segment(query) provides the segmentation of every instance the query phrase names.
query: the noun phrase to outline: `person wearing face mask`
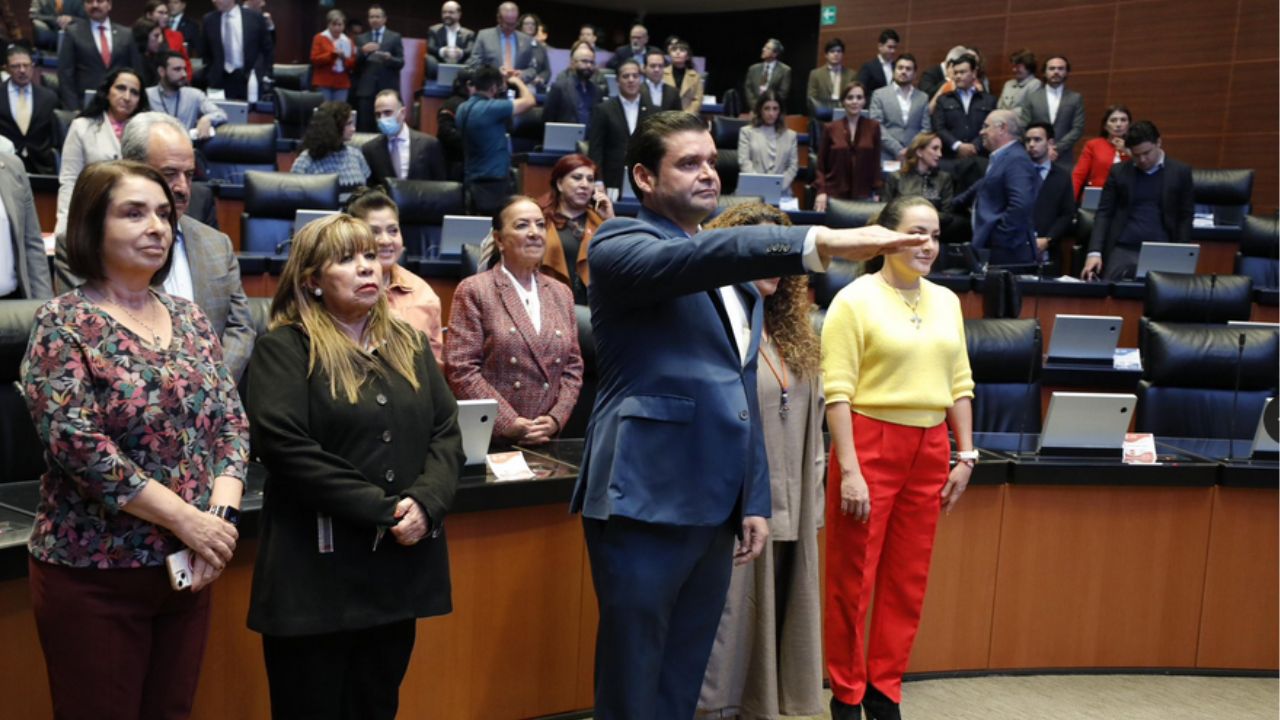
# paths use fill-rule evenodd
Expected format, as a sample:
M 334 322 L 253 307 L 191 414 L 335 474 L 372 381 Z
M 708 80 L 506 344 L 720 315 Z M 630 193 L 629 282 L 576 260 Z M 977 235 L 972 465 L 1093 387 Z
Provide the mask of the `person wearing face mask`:
M 867 103 L 867 93 L 861 82 L 855 80 L 846 85 L 842 94 L 845 117 L 826 125 L 819 145 L 816 180 L 817 193 L 813 210 L 825 212 L 829 198 L 850 199 L 870 199 L 882 185 L 880 164 L 881 154 L 881 127 L 878 122 L 861 114 Z
M 446 171 L 444 157 L 440 142 L 433 136 L 409 128 L 405 120 L 406 111 L 398 91 L 393 89 L 378 92 L 373 105 L 379 137 L 361 145 L 361 151 L 370 170 L 369 183 L 381 184 L 388 179 L 446 180 Z
M 596 107 L 607 94 L 607 84 L 602 73 L 597 70 L 595 64 L 595 52 L 586 41 L 577 41 L 572 49 L 570 59 L 570 66 L 560 73 L 548 91 L 543 110 L 543 122 L 577 123 L 589 126 Z
M 540 272 L 546 249 L 546 223 L 542 209 L 531 197 L 510 197 L 493 218 L 493 233 L 499 252 L 491 268 L 463 280 L 454 292 L 445 347 L 445 367 L 450 386 L 459 399 L 495 399 L 500 403 L 493 433 L 502 441 L 523 444 L 542 444 L 557 436 L 575 406 L 582 383 L 583 363 L 578 344 L 577 323 L 570 287 Z

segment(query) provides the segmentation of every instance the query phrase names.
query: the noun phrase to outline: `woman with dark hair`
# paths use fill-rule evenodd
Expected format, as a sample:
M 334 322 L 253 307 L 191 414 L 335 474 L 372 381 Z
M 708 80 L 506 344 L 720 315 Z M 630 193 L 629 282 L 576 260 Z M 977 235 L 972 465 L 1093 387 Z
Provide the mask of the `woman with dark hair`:
M 120 142 L 126 122 L 135 115 L 150 110 L 143 80 L 136 70 L 129 68 L 118 68 L 108 74 L 94 96 L 68 128 L 61 155 L 55 234 L 65 233 L 67 225 L 67 211 L 71 201 L 72 190 L 81 172 L 90 164 L 121 158 Z
M 261 634 L 274 718 L 349 718 L 392 720 L 396 714 L 400 686 L 414 648 L 417 619 L 445 614 L 452 608 L 444 519 L 452 503 L 463 458 L 456 404 L 421 333 L 396 318 L 385 299 L 374 236 L 365 223 L 345 215 L 334 215 L 306 225 L 296 235 L 272 303 L 270 331 L 257 339 L 247 375 L 247 402 L 254 451 L 268 471 L 261 517 L 261 539 L 251 589 L 248 626 Z
M 906 149 L 903 162 L 898 172 L 889 174 L 886 178 L 882 200 L 888 203 L 899 197 L 918 196 L 928 199 L 940 212 L 950 208 L 955 192 L 953 177 L 939 168 L 943 151 L 941 138 L 933 132 L 922 132 L 917 135 Z
M 1128 160 L 1130 155 L 1125 145 L 1125 137 L 1132 122 L 1132 115 L 1125 105 L 1116 104 L 1109 107 L 1104 111 L 1100 128 L 1099 136 L 1088 140 L 1083 147 L 1072 173 L 1073 184 L 1076 200 L 1080 201 L 1085 186 L 1100 187 L 1104 186 L 1114 164 Z
M 969 367 L 961 308 L 956 294 L 925 279 L 938 253 L 939 218 L 931 202 L 921 197 L 902 197 L 885 206 L 875 223 L 887 229 L 931 236 L 929 244 L 885 254 L 882 267 L 844 287 L 831 302 L 822 330 L 822 366 L 832 450 L 826 488 L 826 523 L 825 650 L 832 691 L 831 713 L 834 720 L 860 718 L 859 704 L 872 720 L 898 720 L 901 684 L 920 619 L 939 510 L 954 508 L 966 488 L 977 456 L 972 443 L 972 402 L 974 384 Z M 951 467 L 948 425 L 955 437 L 958 461 Z M 872 608 L 868 643 L 866 614 Z
M 158 75 L 156 69 L 159 53 L 168 49 L 163 27 L 144 17 L 136 21 L 132 27 L 132 35 L 142 60 L 142 65 L 139 69 L 143 79 L 144 89 L 158 84 Z
M 865 87 L 856 80 L 846 84 L 841 95 L 845 118 L 826 124 L 819 144 L 815 184 L 818 192 L 813 209 L 820 212 L 826 211 L 828 198 L 851 199 L 871 199 L 881 186 L 881 129 L 878 122 L 862 115 L 868 99 Z
M 249 449 L 247 423 L 216 334 L 196 304 L 157 291 L 168 271 L 177 218 L 172 194 L 159 172 L 139 163 L 120 161 L 88 165 L 75 181 L 65 239 L 68 265 L 86 284 L 49 301 L 37 313 L 22 371 L 22 390 L 47 458 L 29 550 L 29 585 L 56 718 L 185 718 L 191 713 L 209 625 L 211 594 L 207 589 L 231 560 Z M 166 558 L 184 559 L 185 574 L 180 584 L 166 568 Z
M 547 33 L 544 24 L 536 14 L 530 13 L 525 13 L 518 19 L 517 28 L 532 38 L 540 45 L 545 46 L 547 39 Z
M 583 363 L 578 344 L 577 323 L 572 294 L 568 286 L 538 271 L 544 262 L 547 223 L 542 208 L 529 197 L 517 196 L 508 199 L 493 219 L 493 231 L 499 254 L 495 263 L 488 270 L 464 279 L 455 290 L 445 344 L 445 367 L 450 386 L 459 399 L 497 399 L 499 407 L 493 430 L 496 437 L 510 443 L 539 444 L 547 442 L 560 432 L 575 406 L 582 382 Z
M 170 15 L 167 3 L 163 0 L 148 0 L 144 7 L 143 17 L 154 22 L 162 28 L 167 49 L 180 54 L 186 63 L 188 85 L 193 79 L 193 70 L 183 34 L 178 30 L 170 28 Z
M 701 114 L 704 92 L 702 79 L 692 62 L 690 44 L 679 38 L 672 38 L 667 47 L 671 62 L 664 70 L 663 82 L 675 88 L 679 94 L 681 107 L 684 111 L 697 115 Z
M 367 184 L 371 171 L 361 150 L 348 143 L 355 132 L 355 117 L 352 108 L 344 102 L 325 102 L 315 110 L 300 143 L 301 150 L 292 167 L 290 172 L 304 174 L 338 174 L 340 188 L 345 192 Z
M 398 205 L 383 191 L 378 189 L 360 188 L 354 193 L 347 206 L 348 214 L 367 223 L 374 234 L 378 253 L 378 261 L 382 269 L 382 284 L 389 305 L 396 316 L 424 334 L 438 363 L 443 361 L 442 307 L 439 297 L 424 279 L 404 268 L 399 262 L 405 250 L 399 224 Z
M 757 391 L 770 479 L 773 515 L 769 518 L 769 541 L 756 561 L 735 567 L 699 701 L 699 712 L 721 717 L 767 718 L 822 715 L 821 627 L 818 532 L 823 520 L 823 449 L 820 345 L 811 323 L 807 275 L 797 275 L 755 281 L 756 288 L 764 298 L 764 319 L 757 376 Z M 762 224 L 791 225 L 786 213 L 758 202 L 731 207 L 705 226 L 710 229 Z
M 312 66 L 311 86 L 322 94 L 325 100 L 331 102 L 345 102 L 351 85 L 351 75 L 356 62 L 356 51 L 353 41 L 344 33 L 346 22 L 346 16 L 341 10 L 333 9 L 326 14 L 326 30 L 316 34 L 313 38 L 310 51 L 310 62 Z
M 592 236 L 601 223 L 614 217 L 613 206 L 602 186 L 597 184 L 597 167 L 587 156 L 575 153 L 562 157 L 553 167 L 550 178 L 550 191 L 541 204 L 547 224 L 546 250 L 541 267 L 542 271 L 569 285 L 573 292 L 575 304 L 586 305 L 589 276 L 586 261 L 588 247 Z
M 738 159 L 741 173 L 771 174 L 782 175 L 782 205 L 788 209 L 798 209 L 791 187 L 798 169 L 797 134 L 786 126 L 780 100 L 774 90 L 768 90 L 760 94 L 753 111 L 750 125 L 741 129 L 738 141 Z

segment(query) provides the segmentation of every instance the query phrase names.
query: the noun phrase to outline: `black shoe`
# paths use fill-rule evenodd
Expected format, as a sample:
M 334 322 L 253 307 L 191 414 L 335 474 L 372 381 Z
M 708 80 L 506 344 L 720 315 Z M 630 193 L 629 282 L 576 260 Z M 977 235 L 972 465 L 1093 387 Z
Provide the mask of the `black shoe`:
M 891 700 L 872 685 L 868 683 L 862 703 L 866 708 L 869 720 L 901 720 L 900 705 Z
M 861 720 L 861 705 L 850 705 L 842 702 L 833 695 L 831 699 L 830 707 L 832 720 Z

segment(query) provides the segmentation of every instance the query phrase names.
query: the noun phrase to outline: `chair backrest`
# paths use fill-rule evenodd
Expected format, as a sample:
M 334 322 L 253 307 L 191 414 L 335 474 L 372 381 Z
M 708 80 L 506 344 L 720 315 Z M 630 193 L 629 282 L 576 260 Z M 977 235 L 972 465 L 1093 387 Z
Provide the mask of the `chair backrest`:
M 827 309 L 837 293 L 863 273 L 865 263 L 849 261 L 841 258 L 832 258 L 825 273 L 810 273 L 810 286 L 813 291 L 816 305 L 823 310 Z
M 35 313 L 44 304 L 44 300 L 0 300 L 0 461 L 5 469 L 0 482 L 15 482 L 38 480 L 45 470 L 43 447 L 17 383 L 20 378 L 20 365 L 25 355 Z
M 274 98 L 275 111 L 278 124 L 280 137 L 300 140 L 315 109 L 324 102 L 324 96 L 317 92 L 288 90 L 277 86 Z
M 56 134 L 54 140 L 54 147 L 60 151 L 64 144 L 69 130 L 69 126 L 79 113 L 77 111 L 58 108 L 54 110 L 56 120 Z
M 727 148 L 719 149 L 717 154 L 716 169 L 721 182 L 721 188 L 722 198 L 736 192 L 740 173 L 740 167 L 738 153 L 736 146 L 731 149 Z
M 465 211 L 463 184 L 451 181 L 387 179 L 386 183 L 389 197 L 398 205 L 401 233 L 408 256 L 429 256 L 431 248 L 438 248 L 444 215 L 463 215 Z
M 1251 202 L 1255 173 L 1254 169 L 1231 169 L 1193 168 L 1192 173 L 1194 202 L 1199 205 L 1208 205 L 1214 209 L 1215 217 L 1222 216 L 1228 221 L 1217 224 L 1236 225 L 1243 219 L 1244 210 Z
M 469 243 L 463 243 L 460 259 L 461 267 L 461 276 L 465 278 L 479 273 L 481 269 L 482 257 L 482 248 L 479 244 Z
M 304 64 L 273 64 L 273 78 L 277 92 L 281 89 L 292 91 L 310 91 L 311 66 L 308 62 Z
M 231 184 L 244 184 L 246 173 L 252 171 L 273 172 L 277 170 L 276 135 L 275 125 L 260 124 L 227 125 L 219 126 L 215 136 L 204 143 L 200 149 L 205 159 L 209 179 Z
M 287 173 L 250 171 L 245 174 L 244 212 L 241 218 L 242 251 L 247 252 L 277 254 L 291 237 L 296 211 L 300 209 L 339 209 L 338 175 L 334 174 L 310 175 Z
M 737 150 L 738 145 L 738 139 L 741 129 L 749 124 L 748 120 L 724 116 L 716 116 L 712 118 L 711 131 L 716 148 Z
M 866 226 L 872 218 L 878 215 L 885 206 L 885 203 L 876 201 L 833 199 L 828 201 L 825 219 L 827 225 L 834 228 L 858 228 Z
M 1245 218 L 1242 229 L 1239 252 L 1236 257 L 1235 266 L 1236 273 L 1250 277 L 1256 288 L 1277 288 L 1280 283 L 1280 225 L 1275 217 L 1262 217 L 1250 215 Z
M 1039 433 L 1041 414 L 1041 373 L 1042 341 L 1036 319 L 970 319 L 964 321 L 968 357 L 975 385 L 973 416 L 974 430 L 978 432 Z
M 1224 323 L 1230 320 L 1249 320 L 1252 308 L 1252 283 L 1249 277 L 1238 275 L 1194 275 L 1158 272 L 1149 272 L 1146 277 L 1146 294 L 1142 316 L 1150 321 L 1209 323 Z
M 1276 369 L 1280 362 L 1280 333 L 1273 329 L 1152 322 L 1147 325 L 1142 348 L 1143 378 L 1139 384 L 1135 423 L 1135 431 L 1153 433 L 1158 436 L 1192 438 L 1251 438 L 1266 399 L 1276 394 L 1277 378 Z

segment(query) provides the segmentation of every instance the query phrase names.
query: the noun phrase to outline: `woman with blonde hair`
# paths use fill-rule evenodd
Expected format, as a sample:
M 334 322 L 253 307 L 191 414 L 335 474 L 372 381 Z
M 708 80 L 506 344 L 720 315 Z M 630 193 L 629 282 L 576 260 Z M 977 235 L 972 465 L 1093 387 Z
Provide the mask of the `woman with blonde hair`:
M 272 304 L 270 331 L 257 342 L 249 367 L 246 401 L 254 450 L 269 471 L 261 520 L 261 540 L 250 599 L 248 627 L 261 633 L 274 717 L 394 719 L 400 686 L 415 642 L 415 619 L 449 613 L 451 605 L 447 550 L 442 523 L 454 497 L 462 456 L 456 405 L 423 335 L 395 317 L 386 299 L 376 241 L 367 223 L 337 214 L 306 226 L 296 236 Z
M 699 711 L 753 718 L 771 718 L 787 715 L 809 716 L 822 714 L 821 622 L 817 534 L 823 517 L 823 467 L 822 402 L 819 341 L 811 322 L 807 275 L 756 280 L 755 287 L 764 298 L 764 321 L 757 374 L 757 390 L 769 469 L 772 509 L 769 525 L 769 543 L 755 562 L 735 567 L 699 701 Z M 764 224 L 791 225 L 788 215 L 766 204 L 750 203 L 729 208 L 707 225 L 708 229 Z

